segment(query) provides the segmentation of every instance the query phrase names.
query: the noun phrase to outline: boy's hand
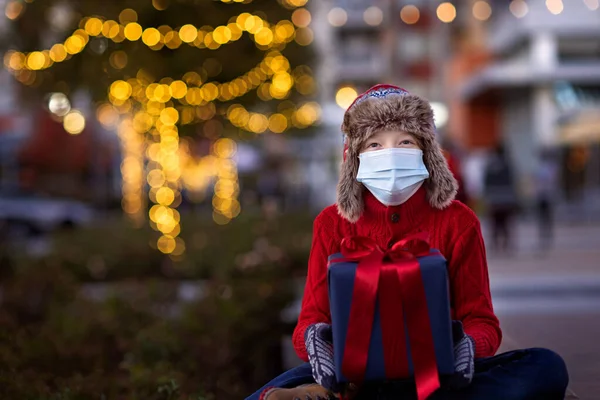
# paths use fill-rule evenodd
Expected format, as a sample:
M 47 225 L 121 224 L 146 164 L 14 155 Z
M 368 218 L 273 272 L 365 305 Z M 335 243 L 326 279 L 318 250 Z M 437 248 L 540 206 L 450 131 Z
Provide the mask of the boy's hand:
M 332 332 L 331 325 L 323 323 L 318 323 L 308 327 L 305 332 L 305 343 L 312 372 L 313 377 L 318 384 L 335 393 L 339 393 L 340 387 L 337 381 L 335 374 L 333 355 Z
M 454 345 L 455 367 L 455 373 L 444 382 L 445 386 L 454 389 L 460 389 L 469 385 L 473 379 L 474 373 L 474 341 L 470 336 L 464 333 L 462 322 L 458 321 L 452 321 L 452 329 Z

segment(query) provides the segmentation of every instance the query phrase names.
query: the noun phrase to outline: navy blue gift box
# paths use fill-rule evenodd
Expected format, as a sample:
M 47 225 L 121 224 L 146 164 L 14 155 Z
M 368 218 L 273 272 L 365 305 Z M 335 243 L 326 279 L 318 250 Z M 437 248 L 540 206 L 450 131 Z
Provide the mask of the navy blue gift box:
M 439 375 L 454 374 L 454 353 L 452 335 L 448 280 L 445 258 L 437 250 L 431 250 L 429 255 L 416 258 L 419 264 L 426 297 L 437 365 Z M 335 368 L 338 382 L 349 382 L 342 372 L 342 363 L 343 359 L 353 294 L 355 278 L 358 262 L 344 260 L 343 254 L 339 253 L 329 257 L 328 279 L 330 307 L 332 323 Z M 364 381 L 379 381 L 383 380 L 410 377 L 392 377 L 386 376 L 380 312 L 378 300 L 377 303 L 372 327 L 361 327 L 361 329 L 372 329 L 371 334 L 366 369 L 364 376 Z M 408 356 L 409 373 L 412 377 L 414 370 L 410 351 L 409 338 L 405 322 L 406 351 Z M 409 307 L 412 299 L 402 299 Z

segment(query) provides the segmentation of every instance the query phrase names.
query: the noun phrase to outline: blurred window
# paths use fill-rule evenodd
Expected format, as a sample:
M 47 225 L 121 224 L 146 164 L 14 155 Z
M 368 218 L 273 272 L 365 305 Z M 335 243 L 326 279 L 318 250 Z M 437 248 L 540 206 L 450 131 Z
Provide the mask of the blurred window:
M 559 60 L 561 63 L 566 62 L 584 62 L 593 61 L 600 62 L 600 38 L 564 38 L 559 40 L 558 46 Z
M 340 60 L 345 63 L 347 62 L 362 63 L 370 63 L 381 55 L 376 36 L 360 33 L 345 35 L 344 36 L 341 41 L 341 50 L 339 54 Z
M 430 41 L 428 36 L 420 34 L 404 34 L 399 42 L 399 59 L 407 61 L 419 61 L 427 58 L 430 52 Z

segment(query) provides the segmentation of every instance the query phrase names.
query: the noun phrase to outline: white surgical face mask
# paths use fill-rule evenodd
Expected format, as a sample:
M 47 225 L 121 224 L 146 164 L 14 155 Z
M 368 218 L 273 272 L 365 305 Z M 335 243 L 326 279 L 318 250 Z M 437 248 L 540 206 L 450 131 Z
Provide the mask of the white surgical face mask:
M 420 149 L 392 148 L 367 152 L 359 155 L 360 163 L 357 178 L 380 202 L 388 206 L 400 205 L 408 200 L 420 187 L 429 174 L 423 162 L 423 153 Z

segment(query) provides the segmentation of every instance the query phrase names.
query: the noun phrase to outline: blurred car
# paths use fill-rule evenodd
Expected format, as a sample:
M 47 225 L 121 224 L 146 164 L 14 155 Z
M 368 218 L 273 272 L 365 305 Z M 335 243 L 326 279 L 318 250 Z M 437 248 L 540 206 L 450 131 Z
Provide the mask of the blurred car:
M 8 197 L 0 196 L 0 224 L 18 236 L 29 236 L 48 232 L 60 229 L 67 229 L 85 225 L 91 222 L 94 217 L 94 209 L 84 203 L 67 199 L 52 199 L 29 196 L 12 196 Z

